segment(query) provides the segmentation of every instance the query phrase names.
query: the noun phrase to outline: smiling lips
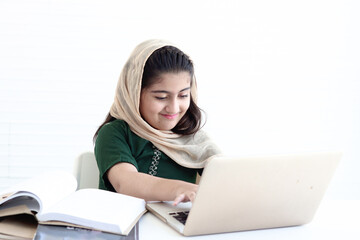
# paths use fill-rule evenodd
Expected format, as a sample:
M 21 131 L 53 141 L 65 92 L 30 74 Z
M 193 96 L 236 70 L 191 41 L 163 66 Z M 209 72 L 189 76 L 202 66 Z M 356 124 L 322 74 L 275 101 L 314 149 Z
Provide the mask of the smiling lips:
M 171 120 L 177 117 L 179 114 L 178 113 L 176 114 L 171 114 L 173 115 L 165 114 L 161 114 L 162 116 L 170 120 Z

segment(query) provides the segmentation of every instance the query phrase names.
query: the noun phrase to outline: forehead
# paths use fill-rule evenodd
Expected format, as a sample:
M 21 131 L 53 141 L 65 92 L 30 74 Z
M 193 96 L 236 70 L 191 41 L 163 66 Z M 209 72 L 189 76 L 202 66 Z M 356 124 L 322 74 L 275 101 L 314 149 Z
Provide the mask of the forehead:
M 154 82 L 149 88 L 152 89 L 160 88 L 169 89 L 174 89 L 188 87 L 191 85 L 191 74 L 185 71 L 181 71 L 183 72 L 171 73 L 163 73 L 158 76 Z

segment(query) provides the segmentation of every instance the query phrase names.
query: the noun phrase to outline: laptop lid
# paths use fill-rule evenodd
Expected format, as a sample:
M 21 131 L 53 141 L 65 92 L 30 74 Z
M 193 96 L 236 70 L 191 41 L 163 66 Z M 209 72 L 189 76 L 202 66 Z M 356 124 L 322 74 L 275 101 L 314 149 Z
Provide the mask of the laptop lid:
M 298 154 L 256 157 L 218 157 L 209 161 L 203 172 L 198 191 L 182 233 L 186 236 L 238 231 L 271 228 L 306 224 L 311 221 L 318 207 L 341 157 L 341 153 L 308 153 L 306 154 Z

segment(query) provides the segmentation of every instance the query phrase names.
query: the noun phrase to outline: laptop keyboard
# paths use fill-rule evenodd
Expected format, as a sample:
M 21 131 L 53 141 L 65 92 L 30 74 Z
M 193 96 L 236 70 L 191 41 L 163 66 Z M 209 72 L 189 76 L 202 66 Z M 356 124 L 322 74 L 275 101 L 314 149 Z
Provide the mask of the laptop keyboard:
M 179 212 L 170 212 L 169 215 L 173 217 L 183 224 L 185 225 L 189 212 L 190 211 L 183 211 Z

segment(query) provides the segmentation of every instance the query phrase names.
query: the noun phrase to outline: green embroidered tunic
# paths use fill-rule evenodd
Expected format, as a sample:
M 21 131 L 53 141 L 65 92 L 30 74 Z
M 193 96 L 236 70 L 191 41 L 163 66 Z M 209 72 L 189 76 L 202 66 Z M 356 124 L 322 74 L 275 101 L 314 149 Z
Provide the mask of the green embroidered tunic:
M 124 120 L 115 120 L 103 126 L 99 132 L 96 141 L 94 151 L 99 169 L 100 173 L 99 188 L 104 190 L 115 191 L 115 190 L 107 179 L 107 171 L 116 164 L 122 162 L 126 162 L 134 165 L 137 169 L 140 172 L 164 178 L 181 180 L 193 183 L 195 184 L 197 172 L 201 173 L 201 169 L 191 169 L 180 166 L 161 151 L 154 147 L 150 141 L 141 138 L 131 131 L 129 126 Z

